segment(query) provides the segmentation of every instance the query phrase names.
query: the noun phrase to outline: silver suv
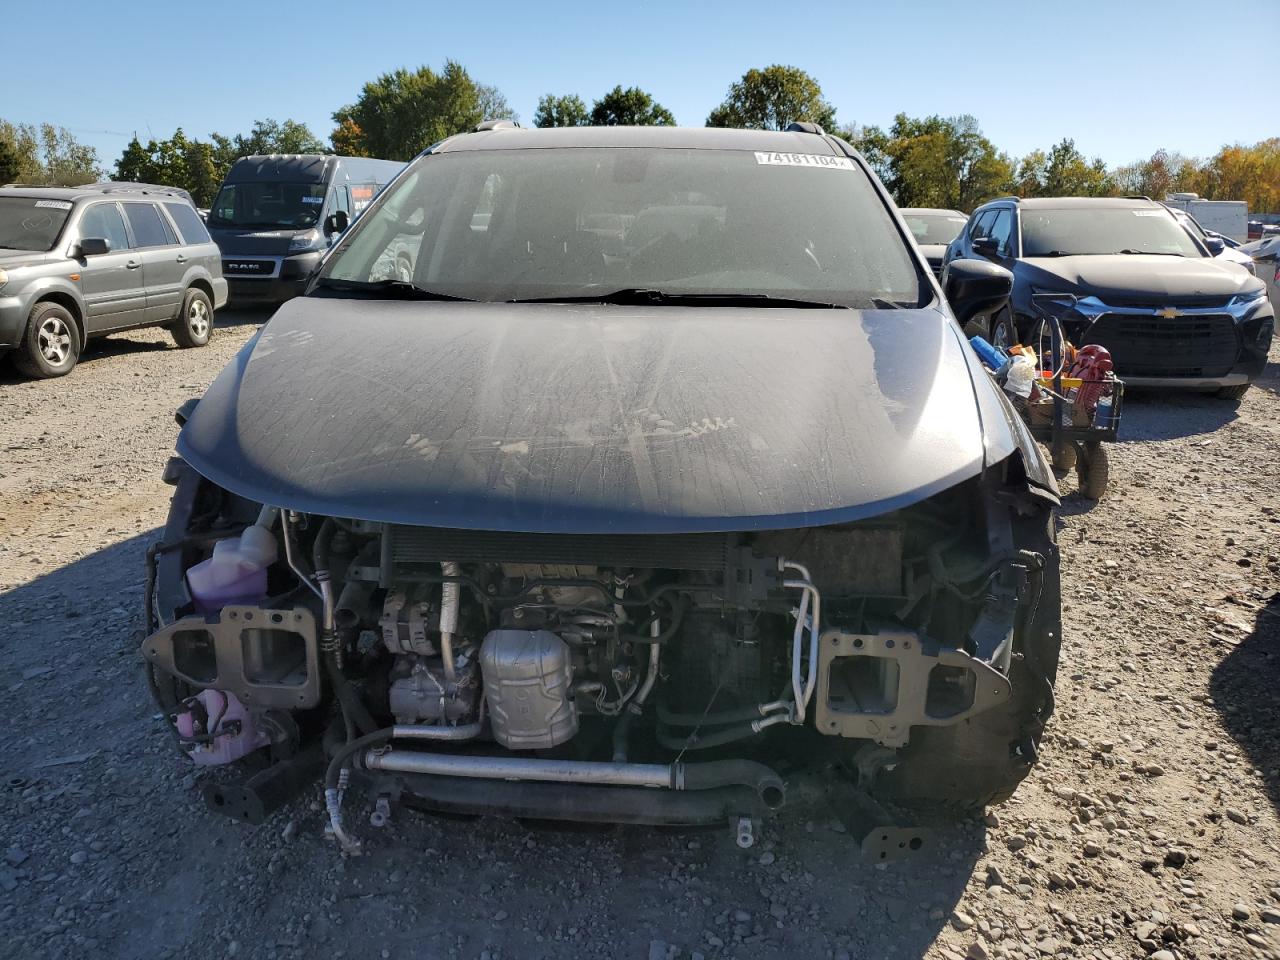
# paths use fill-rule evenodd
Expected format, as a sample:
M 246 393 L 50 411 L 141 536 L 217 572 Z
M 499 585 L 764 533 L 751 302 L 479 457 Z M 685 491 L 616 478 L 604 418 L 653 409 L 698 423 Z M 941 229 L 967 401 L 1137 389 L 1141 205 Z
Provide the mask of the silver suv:
M 198 347 L 209 343 L 214 311 L 227 303 L 227 284 L 222 276 L 220 254 L 185 191 L 134 184 L 99 184 L 76 188 L 0 187 L 0 356 L 13 350 L 15 367 L 26 376 L 49 379 L 72 371 L 88 338 L 139 327 L 166 326 L 180 347 Z

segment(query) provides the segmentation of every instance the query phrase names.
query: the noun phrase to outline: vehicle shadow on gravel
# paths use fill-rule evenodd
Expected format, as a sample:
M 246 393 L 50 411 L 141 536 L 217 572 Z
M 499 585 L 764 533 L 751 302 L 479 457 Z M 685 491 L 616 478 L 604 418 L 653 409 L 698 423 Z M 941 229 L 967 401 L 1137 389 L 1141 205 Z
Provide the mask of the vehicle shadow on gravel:
M 1276 810 L 1280 812 L 1280 696 L 1276 695 L 1280 688 L 1280 592 L 1273 591 L 1268 601 L 1255 611 L 1252 631 L 1219 662 L 1210 678 L 1209 690 L 1224 725 L 1238 747 L 1258 773 Z M 1234 605 L 1224 604 L 1227 620 L 1218 631 L 1213 631 L 1215 643 L 1232 643 L 1238 632 L 1232 621 L 1247 620 L 1247 612 Z
M 1126 390 L 1118 440 L 1121 444 L 1168 440 L 1212 433 L 1238 417 L 1237 402 L 1220 398 L 1210 393 L 1190 393 L 1133 389 Z
M 208 812 L 198 792 L 203 778 L 173 753 L 141 675 L 137 651 L 145 551 L 161 530 L 142 531 L 0 593 L 0 622 L 10 629 L 0 684 L 6 692 L 6 725 L 0 732 L 2 846 L 20 849 L 0 865 L 0 940 L 30 958 L 224 957 L 237 948 L 245 957 L 361 956 L 420 957 L 423 943 L 449 943 L 451 957 L 729 957 L 745 960 L 803 957 L 919 960 L 949 924 L 967 929 L 975 920 L 955 912 L 987 843 L 982 818 L 927 823 L 933 833 L 914 859 L 867 864 L 812 777 L 789 778 L 791 799 L 780 817 L 759 826 L 754 848 L 739 850 L 727 825 L 710 831 L 669 832 L 637 827 L 592 831 L 538 828 L 503 819 L 451 820 L 399 809 L 382 831 L 368 825 L 372 798 L 358 788 L 348 798 L 349 821 L 365 842 L 366 855 L 346 860 L 327 839 L 318 782 L 255 828 Z M 67 889 L 90 891 L 67 913 Z M 92 723 L 84 723 L 85 702 L 93 704 Z

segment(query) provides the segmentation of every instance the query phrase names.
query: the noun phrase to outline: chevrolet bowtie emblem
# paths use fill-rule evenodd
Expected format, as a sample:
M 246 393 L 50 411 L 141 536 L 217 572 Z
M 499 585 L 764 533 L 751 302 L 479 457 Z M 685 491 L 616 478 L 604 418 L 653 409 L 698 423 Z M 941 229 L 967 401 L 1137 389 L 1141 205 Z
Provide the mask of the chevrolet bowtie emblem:
M 1157 311 L 1157 315 L 1166 319 L 1171 319 L 1182 315 L 1181 311 L 1175 308 L 1169 307 Z

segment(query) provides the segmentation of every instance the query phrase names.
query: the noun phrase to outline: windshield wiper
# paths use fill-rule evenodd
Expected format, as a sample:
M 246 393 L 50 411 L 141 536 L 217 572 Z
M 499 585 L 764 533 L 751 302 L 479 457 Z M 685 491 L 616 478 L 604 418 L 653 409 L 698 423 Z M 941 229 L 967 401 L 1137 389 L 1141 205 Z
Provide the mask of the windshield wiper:
M 1174 252 L 1160 251 L 1142 250 L 1131 248 L 1125 248 L 1116 252 L 1125 255 L 1155 255 L 1166 256 L 1183 257 L 1183 254 Z
M 1026 256 L 1031 257 L 1059 257 L 1075 255 L 1062 250 L 1056 249 L 1042 252 L 1027 253 Z
M 625 305 L 722 307 L 729 306 L 777 306 L 797 308 L 834 309 L 850 309 L 842 304 L 798 298 L 779 297 L 762 294 L 735 294 L 667 292 L 650 288 L 625 288 L 617 290 L 594 294 L 518 299 L 506 301 L 510 303 L 592 303 Z
M 391 279 L 370 282 L 342 280 L 322 276 L 317 282 L 318 286 L 334 290 L 364 293 L 397 299 L 464 302 L 477 302 L 470 298 L 442 293 L 424 288 L 405 280 Z

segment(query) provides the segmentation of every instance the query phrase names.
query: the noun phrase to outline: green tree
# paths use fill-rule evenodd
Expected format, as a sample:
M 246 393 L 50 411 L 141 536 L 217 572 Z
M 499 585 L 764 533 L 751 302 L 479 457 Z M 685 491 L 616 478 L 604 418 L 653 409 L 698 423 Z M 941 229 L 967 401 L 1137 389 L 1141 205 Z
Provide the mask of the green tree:
M 873 145 L 880 158 L 878 171 L 899 205 L 943 207 L 967 211 L 1005 191 L 1013 175 L 1013 164 L 1008 156 L 999 152 L 981 132 L 976 120 L 972 116 L 912 118 L 900 113 L 886 135 L 875 130 Z
M 350 107 L 345 107 L 334 113 L 333 117 L 337 125 L 331 133 L 331 145 L 334 153 L 344 156 L 367 156 L 364 133 L 360 126 L 350 114 Z
M 38 129 L 23 125 L 13 127 L 17 132 L 18 153 L 25 168 L 22 174 L 24 182 L 61 186 L 81 185 L 95 181 L 101 176 L 97 154 L 95 149 L 78 141 L 70 131 L 44 122 Z M 7 139 L 1 131 L 0 139 Z
M 327 152 L 324 145 L 305 124 L 290 119 L 280 122 L 270 118 L 256 121 L 248 136 L 238 135 L 232 139 L 237 156 L 279 153 L 288 154 L 314 154 Z
M 669 110 L 655 101 L 650 94 L 637 87 L 624 89 L 619 85 L 594 102 L 590 117 L 591 126 L 628 126 L 675 125 L 675 119 Z
M 0 184 L 17 181 L 21 172 L 23 159 L 15 143 L 7 139 L 0 139 Z
M 152 157 L 156 151 L 156 144 L 154 140 L 145 148 L 135 134 L 116 163 L 113 179 L 128 182 L 157 182 L 159 176 Z
M 186 181 L 183 185 L 191 194 L 193 199 L 198 207 L 211 207 L 226 170 L 216 163 L 213 145 L 193 139 L 184 150 L 182 158 L 186 173 Z
M 835 108 L 823 99 L 820 84 L 811 76 L 799 68 L 775 64 L 762 69 L 749 69 L 741 80 L 731 85 L 724 102 L 713 110 L 706 120 L 707 127 L 732 127 L 782 131 L 791 122 L 805 121 L 818 123 L 828 130 L 835 130 Z
M 1044 194 L 1048 196 L 1106 196 L 1115 194 L 1114 185 L 1109 176 L 1105 163 L 1099 157 L 1089 162 L 1076 147 L 1072 139 L 1065 138 L 1050 150 L 1045 168 Z
M 43 183 L 43 170 L 39 159 L 36 129 L 31 125 L 15 124 L 0 119 L 0 150 L 11 159 L 6 162 L 10 165 L 8 174 L 0 174 L 0 182 Z
M 588 125 L 590 121 L 586 105 L 580 97 L 574 94 L 559 96 L 547 94 L 540 97 L 533 119 L 534 125 L 539 128 L 558 127 L 575 127 Z
M 333 116 L 344 136 L 358 132 L 359 139 L 356 144 L 366 155 L 389 159 L 408 160 L 428 146 L 451 135 L 471 129 L 486 117 L 486 110 L 510 114 L 504 98 L 495 88 L 476 83 L 459 63 L 448 61 L 439 73 L 425 66 L 413 71 L 401 68 L 365 84 L 356 102 L 338 109 Z

